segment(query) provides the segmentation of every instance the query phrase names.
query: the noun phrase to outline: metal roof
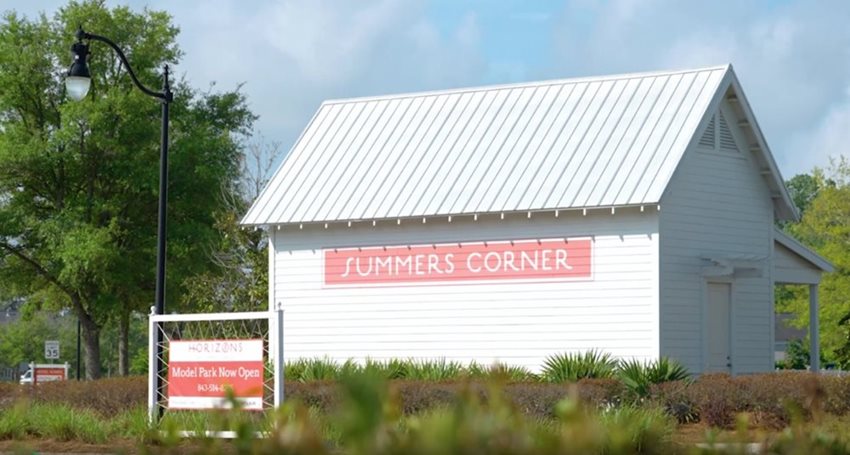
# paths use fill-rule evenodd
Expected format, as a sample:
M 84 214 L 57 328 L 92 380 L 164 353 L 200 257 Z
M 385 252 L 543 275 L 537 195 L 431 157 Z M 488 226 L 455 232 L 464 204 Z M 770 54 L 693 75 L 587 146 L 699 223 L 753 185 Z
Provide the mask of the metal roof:
M 260 225 L 437 216 L 482 213 L 627 206 L 658 203 L 672 175 L 730 68 L 726 66 L 691 70 L 573 79 L 324 102 L 276 173 L 241 222 L 248 225 Z

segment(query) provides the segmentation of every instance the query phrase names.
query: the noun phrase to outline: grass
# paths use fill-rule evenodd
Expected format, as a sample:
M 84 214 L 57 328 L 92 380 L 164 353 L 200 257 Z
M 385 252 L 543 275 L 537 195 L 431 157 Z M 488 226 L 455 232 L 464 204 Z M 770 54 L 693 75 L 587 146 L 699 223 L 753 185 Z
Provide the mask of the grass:
M 20 401 L 10 408 L 0 413 L 0 440 L 5 439 L 20 440 L 30 438 L 43 438 L 61 441 L 79 441 L 91 444 L 102 444 L 114 438 L 144 441 L 149 432 L 145 410 L 138 406 L 111 418 L 106 418 L 90 410 L 73 408 L 66 404 L 43 404 Z

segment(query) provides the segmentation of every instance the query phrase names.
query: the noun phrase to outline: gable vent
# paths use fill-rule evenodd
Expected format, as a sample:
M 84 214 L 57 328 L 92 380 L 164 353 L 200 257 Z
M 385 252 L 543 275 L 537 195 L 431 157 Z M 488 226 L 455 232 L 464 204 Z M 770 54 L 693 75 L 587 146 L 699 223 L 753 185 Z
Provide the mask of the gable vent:
M 719 138 L 720 150 L 733 151 L 737 152 L 738 149 L 731 131 L 725 118 L 721 111 L 719 114 Z
M 715 148 L 715 116 L 712 116 L 711 120 L 706 127 L 705 131 L 699 141 L 699 145 L 705 147 L 711 148 Z

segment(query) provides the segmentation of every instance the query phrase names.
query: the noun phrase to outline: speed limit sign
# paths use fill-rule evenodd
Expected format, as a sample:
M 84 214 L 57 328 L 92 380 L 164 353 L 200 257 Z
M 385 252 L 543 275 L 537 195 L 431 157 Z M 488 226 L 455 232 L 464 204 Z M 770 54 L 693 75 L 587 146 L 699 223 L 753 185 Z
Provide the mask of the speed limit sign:
M 44 353 L 45 359 L 51 360 L 60 359 L 60 354 L 59 341 L 55 340 L 46 340 L 44 347 Z

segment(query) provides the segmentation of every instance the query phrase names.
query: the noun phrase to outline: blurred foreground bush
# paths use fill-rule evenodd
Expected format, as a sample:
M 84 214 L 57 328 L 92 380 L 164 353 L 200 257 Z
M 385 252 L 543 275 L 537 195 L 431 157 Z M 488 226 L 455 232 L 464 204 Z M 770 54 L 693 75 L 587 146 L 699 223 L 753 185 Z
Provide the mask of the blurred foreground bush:
M 701 376 L 694 380 L 682 380 L 650 385 L 646 396 L 638 395 L 619 378 L 583 379 L 572 384 L 552 384 L 537 380 L 513 382 L 507 377 L 484 379 L 473 378 L 451 381 L 391 380 L 389 385 L 404 415 L 411 415 L 454 404 L 462 393 L 472 393 L 487 401 L 489 394 L 488 382 L 503 382 L 502 396 L 519 411 L 538 420 L 555 417 L 555 405 L 572 390 L 575 398 L 587 406 L 605 409 L 631 404 L 664 409 L 680 423 L 702 422 L 710 426 L 733 429 L 738 413 L 748 413 L 754 426 L 773 429 L 785 428 L 790 422 L 793 412 L 799 412 L 802 418 L 809 419 L 818 412 L 839 416 L 850 414 L 850 377 L 819 375 L 802 372 L 779 372 L 733 377 L 715 374 Z M 34 387 L 0 384 L 0 409 L 12 406 L 17 399 L 24 398 L 34 403 L 65 404 L 73 408 L 90 410 L 108 418 L 130 409 L 145 406 L 147 389 L 145 376 L 84 382 L 49 383 Z M 341 403 L 339 381 L 320 381 L 300 382 L 286 381 L 286 400 L 296 400 L 318 412 L 333 412 Z M 377 376 L 363 371 L 350 374 Z
M 676 381 L 650 387 L 649 395 L 633 401 L 632 391 L 616 378 L 584 380 L 572 384 L 490 381 L 443 382 L 387 380 L 377 374 L 361 372 L 344 375 L 340 381 L 319 381 L 287 384 L 287 401 L 281 409 L 264 414 L 238 411 L 196 412 L 198 419 L 193 426 L 167 419 L 159 429 L 167 431 L 165 436 L 150 431 L 145 422 L 145 377 L 46 384 L 36 387 L 2 386 L 0 404 L 0 440 L 36 438 L 83 442 L 143 441 L 147 453 L 337 453 L 341 454 L 534 453 L 693 453 L 724 453 L 725 448 L 698 449 L 691 443 L 679 445 L 675 442 L 676 422 L 702 421 L 712 426 L 740 429 L 740 442 L 762 441 L 771 453 L 850 453 L 846 433 L 848 418 L 839 416 L 850 414 L 850 378 L 794 373 L 756 375 L 733 378 L 723 375 L 706 375 L 694 381 Z M 202 438 L 182 443 L 173 430 L 207 430 L 215 428 L 235 430 L 239 437 L 230 442 Z M 747 433 L 754 428 L 784 428 L 784 432 L 766 439 L 763 435 Z

